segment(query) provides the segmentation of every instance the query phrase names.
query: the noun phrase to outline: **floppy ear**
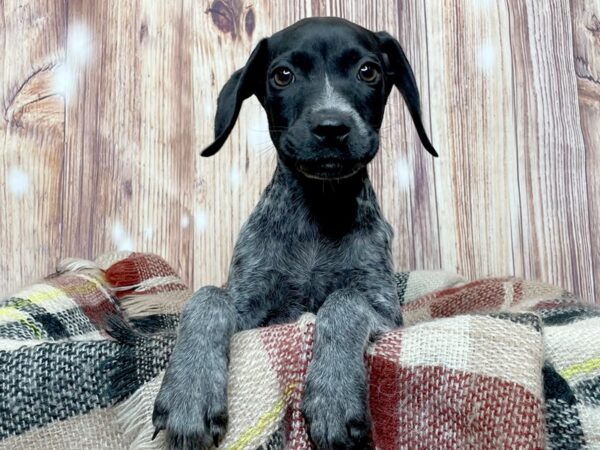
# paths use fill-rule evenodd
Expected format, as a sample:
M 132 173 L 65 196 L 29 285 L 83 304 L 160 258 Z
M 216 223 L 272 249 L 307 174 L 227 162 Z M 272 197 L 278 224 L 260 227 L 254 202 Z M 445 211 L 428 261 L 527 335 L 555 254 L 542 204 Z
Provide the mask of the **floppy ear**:
M 218 152 L 228 137 L 237 119 L 243 101 L 252 95 L 256 95 L 260 96 L 264 90 L 264 82 L 267 47 L 267 38 L 260 41 L 251 54 L 246 64 L 243 68 L 236 71 L 226 83 L 222 89 L 218 97 L 214 129 L 215 138 L 214 142 L 204 149 L 201 153 L 202 156 L 211 156 Z
M 382 51 L 387 57 L 386 66 L 387 76 L 391 78 L 394 84 L 400 91 L 405 101 L 420 139 L 423 145 L 428 152 L 436 158 L 438 155 L 427 135 L 423 125 L 421 117 L 420 98 L 418 90 L 412 69 L 398 41 L 386 32 L 378 32 L 376 35 L 380 43 L 380 47 Z

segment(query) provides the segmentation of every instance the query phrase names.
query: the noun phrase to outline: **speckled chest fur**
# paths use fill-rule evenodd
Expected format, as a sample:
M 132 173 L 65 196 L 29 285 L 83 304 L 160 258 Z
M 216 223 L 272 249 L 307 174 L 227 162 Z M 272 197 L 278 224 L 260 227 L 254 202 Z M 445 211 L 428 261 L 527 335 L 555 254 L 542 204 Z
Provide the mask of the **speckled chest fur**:
M 272 181 L 263 194 L 257 206 L 241 230 L 230 268 L 228 286 L 237 304 L 247 304 L 255 311 L 262 309 L 262 313 L 255 316 L 254 327 L 294 320 L 304 312 L 316 312 L 330 293 L 343 287 L 351 287 L 374 297 L 381 295 L 389 301 L 394 296 L 393 271 L 390 248 L 393 231 L 382 215 L 366 171 L 351 180 L 324 181 L 299 179 L 283 167 L 278 167 Z

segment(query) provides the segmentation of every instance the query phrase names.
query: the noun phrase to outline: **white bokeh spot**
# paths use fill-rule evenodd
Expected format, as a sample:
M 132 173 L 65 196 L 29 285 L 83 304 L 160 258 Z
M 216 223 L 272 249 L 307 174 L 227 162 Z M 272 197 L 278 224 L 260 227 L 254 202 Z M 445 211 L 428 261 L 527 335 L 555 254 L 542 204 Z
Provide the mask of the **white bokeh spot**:
M 230 183 L 232 186 L 237 187 L 241 185 L 242 179 L 242 175 L 241 171 L 237 168 L 233 167 L 230 171 L 229 175 Z
M 180 222 L 182 228 L 185 229 L 189 227 L 190 222 L 190 218 L 186 213 L 182 214 Z
M 30 183 L 28 174 L 20 168 L 14 166 L 9 168 L 8 173 L 7 180 L 7 184 L 9 192 L 15 196 L 20 197 L 27 193 L 29 189 Z
M 402 189 L 408 189 L 412 183 L 412 179 L 413 175 L 412 170 L 407 160 L 403 159 L 398 159 L 395 164 L 394 171 L 398 186 Z
M 145 239 L 149 239 L 153 237 L 154 232 L 153 228 L 149 226 L 146 226 L 143 231 L 143 235 Z
M 67 44 L 68 52 L 68 56 L 70 63 L 79 66 L 83 65 L 90 59 L 92 52 L 92 37 L 88 27 L 85 23 L 80 22 L 69 26 L 68 33 L 68 40 Z
M 195 227 L 196 231 L 201 232 L 205 231 L 205 230 L 207 226 L 207 216 L 205 212 L 200 210 L 194 214 L 194 219 Z
M 112 228 L 112 237 L 113 241 L 116 246 L 118 251 L 134 251 L 134 245 L 133 240 L 129 234 L 125 230 L 120 222 L 115 222 Z
M 473 0 L 475 6 L 480 8 L 481 9 L 487 9 L 491 8 L 494 4 L 495 3 L 494 0 Z
M 69 27 L 67 43 L 67 56 L 65 61 L 53 70 L 52 85 L 54 92 L 64 97 L 67 102 L 71 98 L 76 86 L 77 78 L 78 73 L 91 58 L 93 51 L 93 43 L 92 36 L 87 25 L 83 23 L 76 23 Z
M 66 99 L 70 98 L 74 89 L 75 81 L 75 75 L 73 70 L 71 66 L 67 64 L 63 64 L 55 68 L 53 72 L 52 82 L 53 86 L 52 85 L 53 91 L 62 96 Z
M 485 72 L 489 72 L 494 69 L 496 64 L 497 50 L 491 43 L 487 42 L 482 44 L 477 51 L 477 66 Z

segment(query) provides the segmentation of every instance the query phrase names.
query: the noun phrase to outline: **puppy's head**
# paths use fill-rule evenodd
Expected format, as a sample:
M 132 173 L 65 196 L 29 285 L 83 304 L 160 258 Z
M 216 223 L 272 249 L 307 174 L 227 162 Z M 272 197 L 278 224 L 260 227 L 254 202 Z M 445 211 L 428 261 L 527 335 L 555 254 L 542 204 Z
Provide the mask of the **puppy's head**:
M 215 124 L 215 141 L 201 153 L 209 157 L 220 149 L 235 124 L 242 102 L 254 94 L 266 110 L 272 139 L 282 162 L 307 177 L 321 179 L 338 179 L 352 176 L 374 158 L 379 145 L 379 132 L 386 102 L 392 87 L 396 86 L 402 94 L 424 147 L 433 155 L 438 156 L 426 135 L 421 119 L 419 94 L 412 70 L 398 42 L 385 32 L 375 33 L 342 19 L 334 18 L 310 18 L 301 21 L 259 42 L 245 66 L 234 73 L 219 95 Z

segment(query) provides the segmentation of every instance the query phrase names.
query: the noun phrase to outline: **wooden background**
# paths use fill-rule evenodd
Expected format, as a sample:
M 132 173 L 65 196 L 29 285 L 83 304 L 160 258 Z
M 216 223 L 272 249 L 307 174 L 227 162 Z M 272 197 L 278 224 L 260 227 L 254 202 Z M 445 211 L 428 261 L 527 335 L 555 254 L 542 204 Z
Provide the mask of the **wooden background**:
M 306 16 L 339 15 L 375 30 L 387 30 L 403 43 L 420 85 L 426 125 L 441 158 L 434 160 L 421 148 L 398 92 L 392 94 L 384 125 L 381 150 L 370 169 L 384 212 L 396 231 L 393 250 L 398 268 L 446 269 L 473 277 L 514 274 L 560 284 L 594 302 L 600 295 L 600 0 L 424 0 L 385 1 L 297 0 L 281 2 L 262 0 L 144 0 L 118 1 L 0 0 L 0 294 L 52 271 L 58 259 L 67 256 L 90 257 L 116 248 L 155 252 L 164 256 L 194 287 L 224 282 L 236 235 L 274 170 L 275 158 L 264 115 L 255 99 L 248 101 L 226 147 L 215 158 L 201 158 L 198 151 L 211 141 L 216 95 L 230 74 L 243 64 L 256 41 Z

